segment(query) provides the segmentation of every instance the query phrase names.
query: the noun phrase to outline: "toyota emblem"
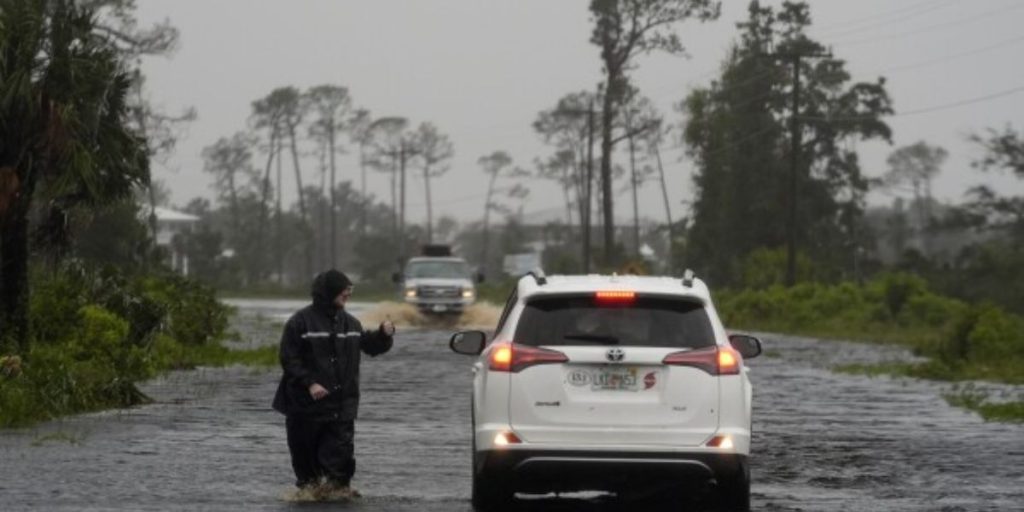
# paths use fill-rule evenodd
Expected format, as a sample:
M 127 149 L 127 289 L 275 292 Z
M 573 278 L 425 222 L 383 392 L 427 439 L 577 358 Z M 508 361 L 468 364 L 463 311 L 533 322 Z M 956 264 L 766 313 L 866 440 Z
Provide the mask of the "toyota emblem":
M 611 348 L 606 353 L 606 359 L 611 362 L 619 362 L 623 361 L 625 355 L 624 351 L 620 348 Z

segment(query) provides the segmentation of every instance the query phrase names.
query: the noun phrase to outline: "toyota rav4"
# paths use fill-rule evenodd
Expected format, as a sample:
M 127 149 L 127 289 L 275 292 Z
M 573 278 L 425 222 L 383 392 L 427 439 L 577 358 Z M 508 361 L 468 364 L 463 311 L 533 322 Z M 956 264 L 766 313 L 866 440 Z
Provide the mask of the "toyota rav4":
M 659 482 L 696 496 L 710 490 L 721 510 L 749 510 L 751 411 L 752 391 L 744 361 L 761 353 L 761 342 L 752 336 L 727 334 L 715 310 L 707 286 L 688 271 L 683 278 L 624 276 L 550 276 L 534 272 L 520 279 L 505 306 L 493 337 L 479 331 L 458 332 L 449 340 L 453 352 L 475 356 L 472 398 L 472 502 L 477 509 L 500 509 L 511 503 L 515 494 L 602 490 L 624 494 Z

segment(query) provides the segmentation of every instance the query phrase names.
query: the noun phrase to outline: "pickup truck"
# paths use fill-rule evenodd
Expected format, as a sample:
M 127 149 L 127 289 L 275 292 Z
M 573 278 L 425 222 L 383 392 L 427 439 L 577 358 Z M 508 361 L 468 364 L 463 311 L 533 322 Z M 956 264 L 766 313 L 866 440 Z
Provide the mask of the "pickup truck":
M 466 307 L 474 303 L 476 299 L 475 283 L 484 281 L 481 273 L 474 274 L 465 260 L 451 255 L 449 250 L 435 246 L 424 249 L 424 255 L 411 258 L 406 264 L 403 271 L 393 275 L 393 280 L 400 285 L 400 293 L 404 302 L 415 306 L 422 314 L 441 315 L 460 315 Z

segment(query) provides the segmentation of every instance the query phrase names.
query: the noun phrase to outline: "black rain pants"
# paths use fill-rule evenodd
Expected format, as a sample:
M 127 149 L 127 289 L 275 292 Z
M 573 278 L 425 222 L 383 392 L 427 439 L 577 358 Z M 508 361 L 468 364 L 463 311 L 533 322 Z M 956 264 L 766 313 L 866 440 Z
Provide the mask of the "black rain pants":
M 302 487 L 315 484 L 325 477 L 329 482 L 339 485 L 348 485 L 355 471 L 354 446 L 354 421 L 334 420 L 317 420 L 290 414 L 286 419 L 287 439 L 297 486 Z

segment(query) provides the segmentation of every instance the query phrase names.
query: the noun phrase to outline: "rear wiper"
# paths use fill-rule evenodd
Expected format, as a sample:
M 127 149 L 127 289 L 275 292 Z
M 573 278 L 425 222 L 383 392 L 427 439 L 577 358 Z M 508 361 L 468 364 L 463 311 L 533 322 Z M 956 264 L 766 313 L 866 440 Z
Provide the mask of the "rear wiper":
M 576 333 L 568 333 L 563 336 L 564 339 L 588 341 L 591 341 L 602 344 L 615 345 L 621 343 L 618 337 L 607 335 L 594 334 Z

